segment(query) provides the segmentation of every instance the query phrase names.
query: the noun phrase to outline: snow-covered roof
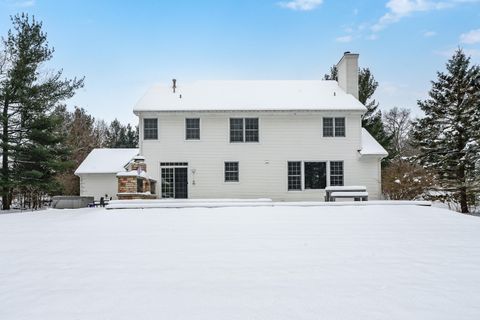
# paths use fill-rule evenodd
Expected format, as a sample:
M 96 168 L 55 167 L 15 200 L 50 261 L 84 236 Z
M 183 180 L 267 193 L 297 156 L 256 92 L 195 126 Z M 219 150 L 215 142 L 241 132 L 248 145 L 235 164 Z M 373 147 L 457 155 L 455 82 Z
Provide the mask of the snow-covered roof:
M 174 94 L 171 85 L 157 85 L 150 88 L 147 92 L 137 103 L 134 108 L 134 112 L 149 111 L 238 111 L 261 110 L 266 111 L 273 110 L 277 111 L 286 110 L 348 110 L 366 112 L 365 106 L 352 96 L 341 89 L 336 81 L 322 80 L 236 80 L 234 81 L 199 81 L 183 86 L 177 82 L 177 86 Z
M 361 155 L 371 155 L 386 156 L 389 154 L 388 153 L 375 139 L 365 128 L 362 128 L 362 136 L 361 134 L 362 147 L 360 151 L 359 151 Z
M 130 160 L 139 153 L 139 150 L 135 148 L 123 148 L 113 149 L 103 148 L 101 149 L 93 149 L 83 162 L 80 165 L 75 172 L 75 175 L 93 173 L 116 173 L 125 170 L 124 166 L 129 163 Z
M 122 171 L 117 173 L 116 176 L 119 177 L 138 177 L 147 179 L 155 181 L 157 180 L 150 176 L 144 171 L 138 172 L 137 170 L 133 170 L 131 171 Z

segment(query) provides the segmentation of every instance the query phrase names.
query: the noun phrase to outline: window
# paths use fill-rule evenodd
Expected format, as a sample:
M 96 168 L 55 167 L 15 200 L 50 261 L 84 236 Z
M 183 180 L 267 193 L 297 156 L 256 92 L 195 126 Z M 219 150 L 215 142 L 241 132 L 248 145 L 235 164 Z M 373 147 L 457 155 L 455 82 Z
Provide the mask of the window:
M 327 176 L 326 167 L 326 162 L 304 162 L 305 189 L 325 189 L 326 185 Z
M 237 162 L 225 162 L 225 182 L 238 182 L 239 180 L 239 163 Z
M 198 118 L 187 118 L 185 120 L 186 136 L 186 140 L 200 140 L 200 119 Z
M 258 118 L 245 118 L 245 142 L 258 142 L 259 140 L 259 131 Z
M 302 189 L 301 182 L 301 163 L 300 161 L 297 161 L 293 162 L 288 162 L 288 190 L 300 190 Z
M 343 162 L 341 161 L 333 161 L 331 162 L 330 163 L 330 185 L 333 186 L 342 186 L 344 185 L 343 168 Z
M 335 122 L 334 120 L 335 126 L 335 136 L 338 137 L 345 137 L 345 118 L 335 118 Z
M 152 119 L 144 119 L 144 140 L 153 140 L 158 139 L 158 122 L 156 118 Z
M 259 142 L 259 123 L 258 118 L 230 118 L 230 142 Z
M 243 118 L 231 118 L 230 121 L 230 142 L 243 142 L 244 138 L 243 133 Z
M 338 117 L 336 118 L 323 118 L 323 136 L 326 137 L 345 137 L 345 118 L 343 117 Z
M 333 118 L 323 118 L 323 136 L 326 137 L 333 137 L 334 130 L 333 123 Z

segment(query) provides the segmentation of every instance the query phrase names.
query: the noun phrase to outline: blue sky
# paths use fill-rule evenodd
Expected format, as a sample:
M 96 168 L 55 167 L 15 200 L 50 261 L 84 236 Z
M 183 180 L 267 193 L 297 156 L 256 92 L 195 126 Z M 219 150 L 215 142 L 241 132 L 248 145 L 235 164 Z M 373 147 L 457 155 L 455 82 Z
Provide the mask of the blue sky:
M 150 85 L 176 78 L 179 83 L 207 79 L 320 79 L 341 56 L 345 50 L 360 53 L 360 66 L 370 68 L 380 84 L 376 97 L 384 110 L 395 106 L 411 108 L 414 114 L 420 115 L 415 101 L 426 97 L 430 84 L 453 51 L 460 46 L 471 56 L 473 62 L 480 63 L 480 0 L 377 0 L 373 1 L 297 0 L 154 1 L 22 0 L 0 0 L 0 33 L 3 37 L 10 27 L 9 15 L 26 11 L 43 22 L 50 43 L 55 49 L 54 59 L 46 66 L 45 70 L 63 68 L 66 76 L 85 76 L 86 85 L 68 104 L 70 108 L 77 105 L 86 109 L 97 118 L 137 123 L 131 108 Z

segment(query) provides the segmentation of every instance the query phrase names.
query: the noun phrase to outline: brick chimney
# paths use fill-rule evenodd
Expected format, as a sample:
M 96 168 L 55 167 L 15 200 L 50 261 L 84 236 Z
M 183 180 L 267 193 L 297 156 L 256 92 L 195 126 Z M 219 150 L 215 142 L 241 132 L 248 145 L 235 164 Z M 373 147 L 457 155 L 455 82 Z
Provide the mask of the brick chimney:
M 351 53 L 347 51 L 340 60 L 337 64 L 337 71 L 338 83 L 341 88 L 348 94 L 353 95 L 357 100 L 359 96 L 358 73 L 358 60 L 359 54 Z

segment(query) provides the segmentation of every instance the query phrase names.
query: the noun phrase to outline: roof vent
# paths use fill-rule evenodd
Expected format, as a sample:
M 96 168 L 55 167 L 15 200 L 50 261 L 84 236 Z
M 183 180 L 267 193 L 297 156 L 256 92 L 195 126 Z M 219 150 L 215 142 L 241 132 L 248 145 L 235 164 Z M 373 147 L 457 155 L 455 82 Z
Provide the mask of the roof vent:
M 173 86 L 172 84 L 173 93 L 175 93 L 177 87 L 176 86 L 176 82 L 177 80 L 176 79 L 172 79 Z

